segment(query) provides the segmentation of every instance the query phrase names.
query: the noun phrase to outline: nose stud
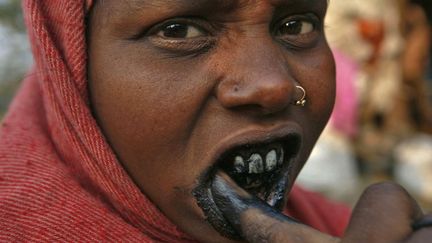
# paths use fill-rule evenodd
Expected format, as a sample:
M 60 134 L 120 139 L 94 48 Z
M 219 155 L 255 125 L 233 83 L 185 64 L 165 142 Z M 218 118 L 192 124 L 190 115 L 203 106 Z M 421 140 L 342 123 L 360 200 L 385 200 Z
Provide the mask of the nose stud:
M 305 106 L 306 102 L 306 92 L 304 88 L 302 86 L 298 85 L 295 87 L 298 89 L 303 93 L 301 98 L 298 100 L 296 100 L 294 104 L 297 106 L 303 106 L 301 107 Z

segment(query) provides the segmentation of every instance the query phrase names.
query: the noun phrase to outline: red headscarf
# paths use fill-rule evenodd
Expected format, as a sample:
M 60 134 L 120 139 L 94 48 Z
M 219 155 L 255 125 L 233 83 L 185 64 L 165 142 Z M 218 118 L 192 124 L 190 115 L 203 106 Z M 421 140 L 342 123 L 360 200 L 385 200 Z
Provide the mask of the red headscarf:
M 163 215 L 151 201 L 142 193 L 122 167 L 104 138 L 89 108 L 86 71 L 86 53 L 85 18 L 91 2 L 82 0 L 58 0 L 54 1 L 24 0 L 23 5 L 24 11 L 35 60 L 35 67 L 25 80 L 1 126 L 0 135 L 0 241 L 44 241 L 48 242 L 57 241 L 79 242 L 84 241 L 134 241 L 193 242 L 191 238 L 181 231 Z M 341 234 L 347 222 L 350 210 L 326 202 L 318 196 L 295 188 L 291 194 L 289 203 L 291 214 L 303 221 L 323 231 L 337 235 Z

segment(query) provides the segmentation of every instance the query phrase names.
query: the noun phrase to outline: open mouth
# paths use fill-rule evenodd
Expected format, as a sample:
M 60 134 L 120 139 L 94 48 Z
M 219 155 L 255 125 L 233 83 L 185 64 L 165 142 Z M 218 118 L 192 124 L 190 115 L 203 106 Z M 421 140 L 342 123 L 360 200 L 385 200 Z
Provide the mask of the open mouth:
M 225 172 L 241 187 L 253 195 L 268 203 L 270 206 L 275 207 L 278 201 L 276 197 L 278 196 L 277 191 L 278 182 L 282 177 L 287 166 L 290 166 L 289 160 L 294 157 L 298 150 L 299 142 L 297 137 L 291 137 L 290 139 L 265 143 L 241 146 L 231 149 L 223 154 L 216 165 Z
M 264 201 L 276 210 L 281 211 L 285 204 L 285 197 L 293 164 L 293 161 L 296 157 L 300 148 L 301 140 L 299 134 L 291 134 L 286 137 L 269 141 L 245 144 L 232 147 L 221 154 L 212 168 L 202 176 L 200 183 L 193 192 L 198 204 L 204 212 L 208 221 L 218 232 L 227 237 L 234 239 L 239 239 L 238 235 L 227 220 L 223 216 L 213 199 L 211 190 L 211 186 L 214 176 L 217 171 L 221 170 L 234 180 L 236 184 L 251 194 Z

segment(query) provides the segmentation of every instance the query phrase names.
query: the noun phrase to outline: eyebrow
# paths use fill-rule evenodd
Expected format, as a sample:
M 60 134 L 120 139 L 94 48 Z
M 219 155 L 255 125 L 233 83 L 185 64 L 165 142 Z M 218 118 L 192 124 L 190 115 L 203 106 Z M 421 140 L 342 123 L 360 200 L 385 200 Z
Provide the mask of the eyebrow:
M 228 11 L 238 7 L 246 6 L 249 2 L 254 1 L 263 1 L 261 0 L 126 0 L 129 6 L 131 11 L 139 12 L 144 9 L 153 8 L 153 9 L 162 8 L 167 6 L 175 6 L 176 9 L 181 11 L 182 9 L 187 10 L 195 9 L 196 10 L 202 9 L 206 9 L 214 11 Z M 328 3 L 328 0 L 267 0 L 274 5 L 281 5 L 287 7 L 298 5 L 302 6 L 306 6 L 310 4 L 315 4 L 324 2 Z
M 183 8 L 197 7 L 200 5 L 206 5 L 217 6 L 220 8 L 229 8 L 233 6 L 238 4 L 239 0 L 128 0 L 129 6 L 135 10 L 139 11 L 146 8 L 154 8 L 163 7 L 166 5 L 175 5 L 176 7 Z
M 148 7 L 158 7 L 162 6 L 166 4 L 174 4 L 188 6 L 201 4 L 206 3 L 204 4 L 212 3 L 213 5 L 226 6 L 230 6 L 239 4 L 239 2 L 247 2 L 251 0 L 242 0 L 128 0 L 126 1 L 132 4 L 134 8 L 140 9 Z M 309 3 L 319 2 L 321 0 L 270 0 L 268 1 L 273 2 L 276 4 L 288 4 Z

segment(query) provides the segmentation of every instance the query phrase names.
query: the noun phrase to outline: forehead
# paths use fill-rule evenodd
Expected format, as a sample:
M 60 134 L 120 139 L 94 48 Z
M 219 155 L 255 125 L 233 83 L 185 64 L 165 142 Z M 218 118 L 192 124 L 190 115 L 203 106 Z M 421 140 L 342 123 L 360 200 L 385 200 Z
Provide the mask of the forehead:
M 120 1 L 116 0 L 101 0 L 101 2 L 106 3 L 110 3 L 114 4 L 118 7 L 120 5 L 129 11 L 142 11 L 143 9 L 154 8 L 163 8 L 170 7 L 183 8 L 187 8 L 205 6 L 213 6 L 219 8 L 226 9 L 230 9 L 238 7 L 246 6 L 251 4 L 264 3 L 270 4 L 276 6 L 280 5 L 285 6 L 291 6 L 293 7 L 299 5 L 305 6 L 306 5 L 313 6 L 317 4 L 322 4 L 328 0 L 124 0 Z
M 307 3 L 312 4 L 315 2 L 319 2 L 319 0 L 125 0 L 124 2 L 128 3 L 132 7 L 140 8 L 145 7 L 157 5 L 173 4 L 180 5 L 188 5 L 188 6 L 192 5 L 208 3 L 212 3 L 216 5 L 221 5 L 225 6 L 234 5 L 242 5 L 250 3 L 255 3 L 259 2 L 268 3 L 276 5 L 281 4 L 286 4 Z

